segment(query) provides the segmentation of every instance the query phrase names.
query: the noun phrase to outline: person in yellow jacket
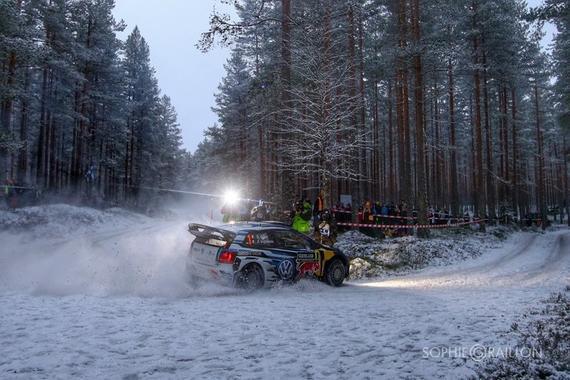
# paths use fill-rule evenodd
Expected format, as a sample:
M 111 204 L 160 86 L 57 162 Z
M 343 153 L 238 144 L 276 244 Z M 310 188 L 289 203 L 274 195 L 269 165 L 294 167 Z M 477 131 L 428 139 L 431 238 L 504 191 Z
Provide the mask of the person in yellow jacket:
M 310 234 L 311 224 L 310 224 L 312 213 L 311 204 L 307 201 L 303 202 L 297 202 L 296 207 L 295 214 L 293 218 L 292 228 L 298 232 L 305 234 Z

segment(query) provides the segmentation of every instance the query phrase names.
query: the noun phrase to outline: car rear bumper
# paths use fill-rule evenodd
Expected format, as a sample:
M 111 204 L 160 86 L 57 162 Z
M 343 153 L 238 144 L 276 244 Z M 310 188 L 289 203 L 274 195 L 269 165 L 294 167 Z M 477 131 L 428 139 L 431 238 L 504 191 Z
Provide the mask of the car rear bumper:
M 233 269 L 231 265 L 225 265 L 221 264 L 215 267 L 207 267 L 199 264 L 193 263 L 190 259 L 186 264 L 186 271 L 188 276 L 192 276 L 200 279 L 207 282 L 214 282 L 224 286 L 233 286 L 234 280 L 234 276 Z

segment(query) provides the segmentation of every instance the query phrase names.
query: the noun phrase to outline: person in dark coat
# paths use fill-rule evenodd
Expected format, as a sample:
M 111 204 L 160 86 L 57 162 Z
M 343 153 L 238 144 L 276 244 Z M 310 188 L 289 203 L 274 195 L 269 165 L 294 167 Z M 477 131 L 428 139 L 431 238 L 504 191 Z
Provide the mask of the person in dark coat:
M 320 215 L 324 210 L 324 191 L 320 190 L 318 195 L 316 199 L 315 200 L 313 207 L 313 225 L 316 226 L 319 222 Z

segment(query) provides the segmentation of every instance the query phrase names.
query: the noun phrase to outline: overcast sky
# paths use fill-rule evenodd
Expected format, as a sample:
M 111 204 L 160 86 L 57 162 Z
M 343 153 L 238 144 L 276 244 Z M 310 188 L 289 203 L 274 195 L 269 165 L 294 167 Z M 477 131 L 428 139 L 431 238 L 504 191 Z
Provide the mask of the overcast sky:
M 205 54 L 199 51 L 195 46 L 202 32 L 208 29 L 209 16 L 215 3 L 219 9 L 219 0 L 116 0 L 115 16 L 117 20 L 123 19 L 127 24 L 126 36 L 137 25 L 150 46 L 152 64 L 156 69 L 160 87 L 163 92 L 171 97 L 179 115 L 179 120 L 183 132 L 184 146 L 193 152 L 201 140 L 205 129 L 215 123 L 217 118 L 211 109 L 214 103 L 214 94 L 220 81 L 224 74 L 223 65 L 230 53 L 226 50 L 218 48 Z
M 183 134 L 185 148 L 193 152 L 203 137 L 203 131 L 217 121 L 216 115 L 211 110 L 218 85 L 224 74 L 223 65 L 229 56 L 229 50 L 217 48 L 205 54 L 196 49 L 195 45 L 200 37 L 200 33 L 208 29 L 209 16 L 214 6 L 220 9 L 220 0 L 116 0 L 115 16 L 118 20 L 123 19 L 128 25 L 125 36 L 137 25 L 150 46 L 152 63 L 156 69 L 160 87 L 164 93 L 170 96 L 177 110 Z M 550 24 L 547 28 L 548 35 L 544 45 L 550 44 L 553 28 Z M 528 0 L 531 6 L 540 4 L 542 0 Z

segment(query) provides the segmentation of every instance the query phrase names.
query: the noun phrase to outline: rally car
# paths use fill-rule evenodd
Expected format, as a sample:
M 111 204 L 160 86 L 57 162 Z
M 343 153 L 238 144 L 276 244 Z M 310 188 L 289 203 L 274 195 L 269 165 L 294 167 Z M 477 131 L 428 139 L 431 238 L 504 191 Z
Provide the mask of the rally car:
M 222 284 L 250 290 L 272 286 L 279 283 L 292 283 L 304 277 L 313 277 L 337 287 L 342 285 L 349 272 L 349 260 L 340 250 L 319 244 L 310 238 L 293 230 L 287 225 L 275 222 L 250 223 L 231 224 L 214 227 L 198 224 L 189 224 L 189 232 L 195 236 L 186 261 L 186 267 L 190 283 L 195 285 L 201 280 L 214 280 Z

